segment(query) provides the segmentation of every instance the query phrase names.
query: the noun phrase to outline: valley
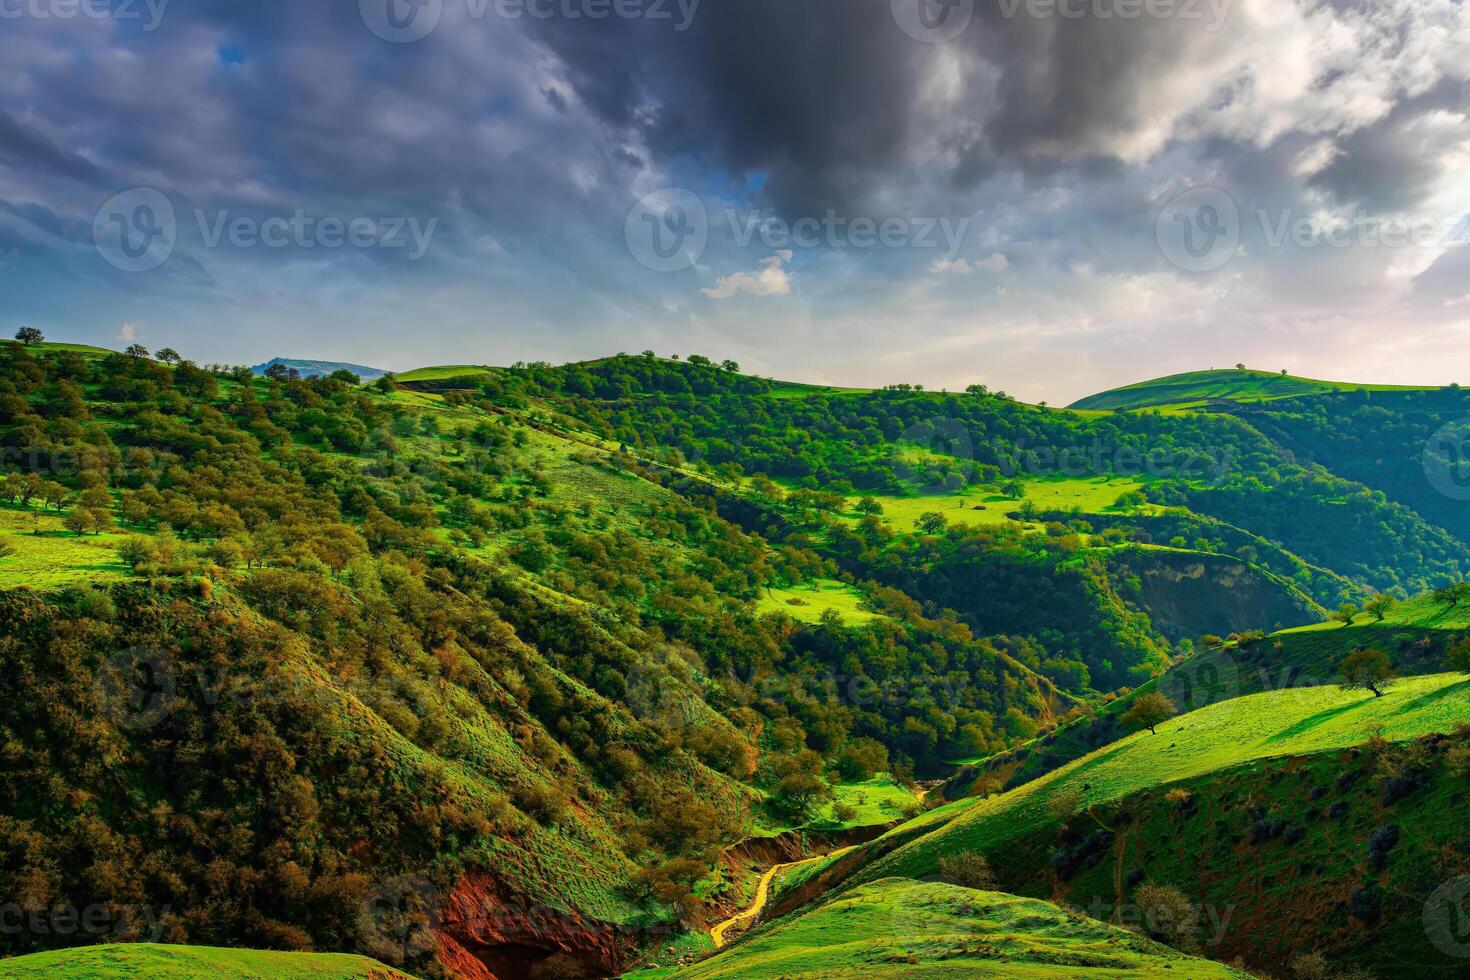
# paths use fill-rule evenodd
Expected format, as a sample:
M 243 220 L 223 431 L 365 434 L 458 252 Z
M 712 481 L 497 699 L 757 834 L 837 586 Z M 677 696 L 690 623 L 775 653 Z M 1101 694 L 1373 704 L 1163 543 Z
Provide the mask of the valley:
M 1456 957 L 1423 940 L 1426 902 L 1470 867 L 1461 827 L 1470 718 L 1470 524 L 1413 472 L 1429 433 L 1470 410 L 1459 389 L 1368 389 L 1239 371 L 1167 379 L 1085 400 L 1082 411 L 1027 405 L 978 385 L 965 392 L 824 387 L 776 382 L 706 358 L 621 355 L 583 363 L 431 367 L 369 380 L 328 362 L 314 377 L 282 358 L 251 369 L 44 343 L 6 345 L 0 360 L 0 747 L 0 894 L 18 909 L 90 910 L 95 927 L 7 933 L 0 976 L 174 974 L 560 978 L 608 976 L 1283 976 L 1301 955 L 1391 978 L 1455 966 Z M 1321 436 L 1324 428 L 1366 433 L 1371 417 L 1382 447 L 1370 458 Z M 1354 688 L 1345 664 L 1368 650 L 1374 685 Z

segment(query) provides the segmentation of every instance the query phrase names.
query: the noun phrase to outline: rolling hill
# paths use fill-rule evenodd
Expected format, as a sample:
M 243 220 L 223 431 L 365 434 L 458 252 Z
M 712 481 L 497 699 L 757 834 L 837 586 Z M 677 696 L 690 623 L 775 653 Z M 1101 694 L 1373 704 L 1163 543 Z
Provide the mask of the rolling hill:
M 1219 402 L 1256 403 L 1333 392 L 1356 391 L 1426 391 L 1435 389 L 1410 386 L 1368 385 L 1318 380 L 1256 370 L 1227 369 L 1190 372 L 1138 383 L 1089 396 L 1074 403 L 1069 407 L 1080 410 L 1139 410 L 1152 408 L 1178 410 L 1204 408 Z

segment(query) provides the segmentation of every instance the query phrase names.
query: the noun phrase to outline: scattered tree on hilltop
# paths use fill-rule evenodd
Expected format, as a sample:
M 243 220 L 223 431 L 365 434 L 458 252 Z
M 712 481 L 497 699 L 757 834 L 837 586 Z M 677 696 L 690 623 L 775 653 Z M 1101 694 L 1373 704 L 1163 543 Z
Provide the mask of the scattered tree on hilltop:
M 172 364 L 176 364 L 182 360 L 181 356 L 173 349 L 167 347 L 157 351 L 154 355 L 155 359 L 163 363 Z
M 1345 690 L 1369 690 L 1376 697 L 1382 697 L 1387 686 L 1396 676 L 1391 659 L 1382 651 L 1369 647 L 1353 651 L 1341 663 L 1339 669 L 1341 685 Z
M 1136 729 L 1147 729 L 1152 734 L 1156 734 L 1156 726 L 1178 714 L 1178 708 L 1168 697 L 1158 693 L 1148 693 L 1138 697 L 1120 720 L 1127 726 Z
M 1375 622 L 1381 622 L 1385 619 L 1387 614 L 1397 604 L 1397 600 L 1392 596 L 1380 593 L 1369 600 L 1363 605 L 1363 611 L 1375 616 Z
M 44 335 L 42 331 L 33 327 L 21 327 L 15 335 L 15 339 L 20 342 L 26 344 L 37 344 L 44 341 Z

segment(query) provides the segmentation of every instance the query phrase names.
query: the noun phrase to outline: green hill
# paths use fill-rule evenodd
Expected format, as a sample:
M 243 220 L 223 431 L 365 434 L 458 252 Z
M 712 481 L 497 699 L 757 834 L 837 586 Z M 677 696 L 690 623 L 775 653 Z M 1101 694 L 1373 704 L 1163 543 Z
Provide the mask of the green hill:
M 1352 650 L 1371 647 L 1388 652 L 1399 675 L 1410 676 L 1437 673 L 1445 669 L 1448 646 L 1470 632 L 1470 603 L 1451 604 L 1430 594 L 1392 606 L 1381 621 L 1371 614 L 1361 613 L 1349 624 L 1323 623 L 1280 631 L 1261 638 L 1251 637 L 1198 653 L 1123 696 L 1112 699 L 1028 743 L 961 767 L 945 786 L 941 795 L 956 799 L 982 788 L 1015 788 L 1128 734 L 1119 720 L 1138 696 L 1160 691 L 1184 711 L 1250 694 L 1293 688 L 1337 684 L 1339 664 Z
M 136 944 L 95 946 L 54 951 L 0 960 L 0 979 L 27 980 L 62 976 L 76 980 L 125 980 L 139 976 L 164 980 L 196 980 L 201 977 L 234 980 L 413 980 L 410 976 L 366 957 L 346 954 L 290 953 L 203 947 Z
M 772 924 L 717 955 L 684 969 L 638 972 L 631 976 L 685 980 L 802 980 L 822 978 L 941 978 L 945 977 L 1092 978 L 1159 977 L 1242 978 L 1248 975 L 1218 964 L 1190 957 L 1127 931 L 1068 912 L 1046 902 L 940 883 L 888 878 L 850 890 L 839 899 Z
M 1154 408 L 1185 409 L 1205 407 L 1216 400 L 1251 403 L 1340 391 L 1411 391 L 1434 390 L 1412 386 L 1366 385 L 1310 379 L 1256 370 L 1210 370 L 1183 373 L 1110 390 L 1081 399 L 1069 407 L 1080 410 L 1134 410 Z

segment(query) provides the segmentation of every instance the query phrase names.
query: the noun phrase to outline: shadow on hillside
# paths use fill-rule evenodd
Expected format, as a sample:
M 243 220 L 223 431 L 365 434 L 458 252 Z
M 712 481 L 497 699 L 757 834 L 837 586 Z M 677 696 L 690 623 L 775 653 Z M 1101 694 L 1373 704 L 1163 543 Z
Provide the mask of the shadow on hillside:
M 1288 740 L 1313 729 L 1340 716 L 1369 704 L 1373 699 L 1371 694 L 1368 698 L 1327 709 L 1305 719 L 1293 726 L 1269 737 L 1266 741 L 1272 743 Z

